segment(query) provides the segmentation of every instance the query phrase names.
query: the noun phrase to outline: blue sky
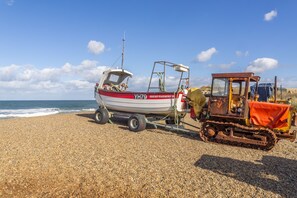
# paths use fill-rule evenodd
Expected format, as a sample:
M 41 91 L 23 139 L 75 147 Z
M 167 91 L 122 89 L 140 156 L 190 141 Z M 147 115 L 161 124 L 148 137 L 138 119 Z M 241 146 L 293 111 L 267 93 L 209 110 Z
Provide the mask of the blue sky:
M 252 71 L 260 75 L 265 82 L 271 81 L 276 74 L 281 84 L 286 87 L 297 87 L 297 19 L 297 1 L 293 0 L 230 0 L 226 1 L 216 0 L 186 0 L 182 1 L 164 0 L 139 1 L 135 0 L 122 1 L 118 0 L 99 1 L 91 0 L 0 0 L 0 25 L 1 29 L 0 44 L 0 100 L 20 99 L 93 99 L 93 84 L 98 80 L 103 70 L 113 65 L 121 54 L 121 40 L 125 31 L 126 37 L 125 68 L 132 71 L 134 75 L 133 88 L 137 90 L 145 90 L 154 60 L 165 60 L 191 66 L 191 84 L 198 87 L 209 84 L 211 73 L 220 72 L 229 72 Z M 120 60 L 115 65 L 120 65 Z

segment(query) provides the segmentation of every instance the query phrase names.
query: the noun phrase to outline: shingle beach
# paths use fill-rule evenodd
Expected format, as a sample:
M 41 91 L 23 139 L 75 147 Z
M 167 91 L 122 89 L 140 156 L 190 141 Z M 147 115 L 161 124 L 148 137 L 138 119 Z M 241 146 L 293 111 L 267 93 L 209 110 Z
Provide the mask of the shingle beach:
M 136 133 L 129 131 L 124 120 L 115 120 L 113 124 L 100 125 L 95 123 L 90 112 L 72 114 L 61 114 L 41 117 L 0 120 L 0 197 L 141 197 L 297 197 L 297 143 L 282 140 L 269 152 L 258 150 L 202 142 L 196 133 L 182 133 L 173 132 L 159 128 L 155 129 L 149 126 L 146 130 Z

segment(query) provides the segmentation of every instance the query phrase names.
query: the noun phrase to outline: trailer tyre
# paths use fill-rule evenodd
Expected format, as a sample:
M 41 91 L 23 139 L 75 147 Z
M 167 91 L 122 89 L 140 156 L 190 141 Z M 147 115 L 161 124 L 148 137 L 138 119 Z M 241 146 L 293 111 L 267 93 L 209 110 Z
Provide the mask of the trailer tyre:
M 129 130 L 136 132 L 144 130 L 146 127 L 146 120 L 144 115 L 136 114 L 135 114 L 131 116 L 130 117 L 128 120 L 128 124 Z
M 100 108 L 96 110 L 95 115 L 95 122 L 99 124 L 105 124 L 107 123 L 109 119 L 109 115 L 107 110 L 104 108 Z

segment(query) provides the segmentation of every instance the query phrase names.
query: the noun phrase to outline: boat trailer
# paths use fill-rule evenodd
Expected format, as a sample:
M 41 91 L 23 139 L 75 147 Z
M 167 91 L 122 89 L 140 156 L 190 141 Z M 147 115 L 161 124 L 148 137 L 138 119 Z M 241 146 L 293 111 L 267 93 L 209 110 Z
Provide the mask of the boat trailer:
M 113 124 L 112 118 L 124 119 L 128 120 L 127 124 L 130 131 L 137 132 L 139 132 L 145 130 L 147 124 L 151 125 L 152 126 L 156 129 L 159 127 L 170 131 L 187 132 L 193 132 L 193 131 L 185 128 L 184 125 L 186 125 L 192 127 L 196 129 L 200 129 L 200 127 L 195 126 L 189 123 L 183 121 L 183 117 L 178 117 L 177 119 L 173 120 L 171 117 L 159 115 L 148 115 L 135 113 L 123 112 L 108 110 L 104 107 L 100 107 L 95 113 L 95 119 L 96 123 L 100 124 L 104 124 L 108 122 L 112 124 Z M 165 120 L 165 124 L 159 122 L 163 120 L 164 122 Z

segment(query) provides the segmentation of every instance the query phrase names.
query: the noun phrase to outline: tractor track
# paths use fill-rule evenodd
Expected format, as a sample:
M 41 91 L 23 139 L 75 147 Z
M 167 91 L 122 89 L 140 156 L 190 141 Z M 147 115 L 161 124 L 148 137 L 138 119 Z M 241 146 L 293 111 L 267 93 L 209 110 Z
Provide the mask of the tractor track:
M 271 130 L 267 128 L 260 127 L 255 128 L 244 126 L 240 124 L 230 122 L 212 121 L 211 122 L 210 120 L 203 123 L 202 128 L 200 132 L 200 136 L 203 141 L 220 143 L 229 145 L 246 147 L 251 148 L 265 150 L 269 150 L 273 148 L 277 142 L 277 137 L 275 133 Z M 220 139 L 216 138 L 218 135 L 218 128 L 222 128 L 226 130 L 226 129 L 232 127 L 236 132 L 241 134 L 241 137 L 237 136 L 236 137 L 236 141 L 234 141 L 228 136 L 226 136 L 226 139 Z M 206 131 L 207 127 L 212 127 L 216 129 L 216 133 L 215 136 L 211 137 L 207 137 Z M 256 140 L 255 136 L 260 137 L 264 137 L 262 138 L 268 141 L 263 141 L 259 140 L 258 142 L 261 142 L 263 145 L 248 143 L 247 144 L 248 140 Z M 249 138 L 250 134 L 252 134 L 253 139 Z M 236 131 L 235 129 L 240 129 L 240 131 Z

